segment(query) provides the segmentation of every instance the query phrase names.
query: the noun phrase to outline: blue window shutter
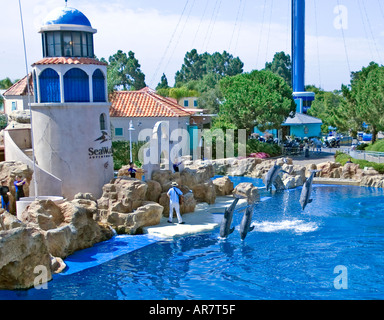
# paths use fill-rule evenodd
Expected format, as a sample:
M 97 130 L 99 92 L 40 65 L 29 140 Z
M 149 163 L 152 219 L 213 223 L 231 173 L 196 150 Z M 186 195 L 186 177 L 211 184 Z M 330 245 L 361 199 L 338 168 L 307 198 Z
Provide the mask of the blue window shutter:
M 103 74 L 100 69 L 97 69 L 93 74 L 92 78 L 93 86 L 93 101 L 96 102 L 106 102 L 105 87 L 105 79 Z
M 73 68 L 66 72 L 64 76 L 64 98 L 65 102 L 90 102 L 89 85 L 89 79 L 87 74 L 82 70 L 78 68 Z
M 38 101 L 37 85 L 36 73 L 37 72 L 33 71 L 33 81 L 34 97 L 34 102 L 37 103 Z
M 40 91 L 40 101 L 43 103 L 47 103 L 51 102 L 56 103 L 61 103 L 60 96 L 60 81 L 58 73 L 54 69 L 48 68 L 41 73 L 39 77 Z

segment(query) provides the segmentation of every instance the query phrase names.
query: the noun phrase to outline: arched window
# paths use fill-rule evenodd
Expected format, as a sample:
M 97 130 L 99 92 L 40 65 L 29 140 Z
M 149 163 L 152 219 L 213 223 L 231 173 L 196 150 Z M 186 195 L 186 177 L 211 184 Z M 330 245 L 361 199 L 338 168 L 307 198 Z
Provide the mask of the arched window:
M 64 76 L 64 98 L 65 102 L 90 102 L 89 89 L 89 78 L 87 74 L 82 70 L 78 68 L 73 68 L 66 72 Z
M 104 75 L 100 69 L 97 69 L 93 74 L 92 78 L 93 86 L 93 102 L 106 102 L 105 87 L 105 79 Z
M 106 123 L 106 116 L 104 113 L 100 115 L 100 130 L 107 130 Z
M 60 79 L 58 73 L 54 70 L 50 68 L 46 68 L 39 76 L 40 96 L 40 103 L 47 103 L 51 102 L 56 103 L 61 103 L 60 94 Z

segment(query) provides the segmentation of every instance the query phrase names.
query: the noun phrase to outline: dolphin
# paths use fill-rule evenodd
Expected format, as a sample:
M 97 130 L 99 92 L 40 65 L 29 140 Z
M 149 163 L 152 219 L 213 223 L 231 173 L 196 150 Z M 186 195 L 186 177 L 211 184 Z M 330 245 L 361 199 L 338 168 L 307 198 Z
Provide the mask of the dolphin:
M 319 170 L 311 170 L 311 174 L 310 176 L 305 182 L 302 189 L 299 202 L 300 202 L 302 209 L 303 210 L 304 210 L 307 204 L 312 202 L 312 199 L 310 199 L 312 188 L 312 184 L 315 173 L 321 171 Z
M 272 190 L 272 186 L 281 171 L 282 172 L 287 173 L 286 171 L 282 170 L 282 168 L 281 166 L 276 164 L 278 162 L 276 161 L 275 163 L 270 169 L 267 173 L 265 177 L 264 182 L 266 186 L 267 191 Z
M 220 237 L 225 238 L 234 231 L 234 227 L 231 228 L 232 221 L 233 217 L 233 213 L 237 203 L 238 202 L 240 198 L 238 197 L 237 196 L 229 207 L 225 209 L 224 216 L 221 222 L 220 229 Z
M 247 235 L 248 232 L 253 231 L 254 227 L 255 226 L 250 227 L 251 222 L 253 214 L 254 206 L 248 206 L 243 216 L 240 226 L 240 232 L 241 240 L 244 240 Z

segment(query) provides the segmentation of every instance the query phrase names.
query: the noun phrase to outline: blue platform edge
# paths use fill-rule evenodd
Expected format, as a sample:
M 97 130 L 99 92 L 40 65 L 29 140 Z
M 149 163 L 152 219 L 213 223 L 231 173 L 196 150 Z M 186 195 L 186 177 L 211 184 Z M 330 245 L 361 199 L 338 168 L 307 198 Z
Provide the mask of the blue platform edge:
M 148 234 L 144 234 L 142 235 L 118 235 L 109 240 L 102 242 L 96 244 L 92 247 L 75 252 L 64 260 L 66 267 L 62 273 L 56 274 L 53 276 L 66 276 L 94 267 L 123 255 L 139 249 L 165 239 L 160 237 Z

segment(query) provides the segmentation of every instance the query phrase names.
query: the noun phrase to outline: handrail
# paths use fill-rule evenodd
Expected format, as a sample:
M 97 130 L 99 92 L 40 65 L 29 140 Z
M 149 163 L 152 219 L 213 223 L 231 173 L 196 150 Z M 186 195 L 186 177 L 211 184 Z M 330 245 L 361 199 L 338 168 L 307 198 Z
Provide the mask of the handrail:
M 347 150 L 350 156 L 356 159 L 363 160 L 365 160 L 378 163 L 384 163 L 384 152 L 371 151 L 359 150 L 355 150 L 349 149 Z

